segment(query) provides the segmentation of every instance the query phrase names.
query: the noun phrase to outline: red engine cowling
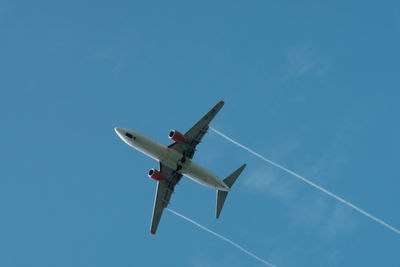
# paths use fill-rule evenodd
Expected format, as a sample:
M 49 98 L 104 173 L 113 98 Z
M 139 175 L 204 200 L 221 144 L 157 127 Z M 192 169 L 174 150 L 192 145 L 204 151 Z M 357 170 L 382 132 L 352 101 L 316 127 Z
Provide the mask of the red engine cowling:
M 161 172 L 153 168 L 149 170 L 148 176 L 153 179 L 157 181 L 164 181 L 165 179 Z
M 174 130 L 171 130 L 169 134 L 169 138 L 174 141 L 178 143 L 185 143 L 186 141 L 186 139 L 184 135 L 178 131 Z

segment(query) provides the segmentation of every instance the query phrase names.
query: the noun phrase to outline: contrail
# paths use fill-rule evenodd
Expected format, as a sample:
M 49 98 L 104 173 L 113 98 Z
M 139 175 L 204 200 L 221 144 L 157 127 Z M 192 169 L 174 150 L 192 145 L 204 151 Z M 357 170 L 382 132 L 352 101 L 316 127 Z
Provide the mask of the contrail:
M 266 162 L 271 164 L 276 167 L 298 178 L 317 189 L 339 201 L 355 210 L 384 226 L 398 234 L 400 234 L 400 230 L 392 226 L 367 212 L 353 204 L 338 196 L 331 192 L 312 182 L 300 175 L 266 158 L 258 153 L 243 145 L 225 135 L 214 128 L 210 127 L 210 129 L 219 135 L 223 137 L 229 141 L 240 147 L 254 155 Z
M 218 237 L 234 246 L 244 252 L 250 256 L 266 265 L 273 267 L 276 267 L 276 265 L 272 264 L 261 258 L 250 252 L 231 240 L 203 226 L 189 218 L 175 211 L 168 208 L 165 208 L 169 211 L 179 217 L 185 220 L 190 222 L 200 228 Z

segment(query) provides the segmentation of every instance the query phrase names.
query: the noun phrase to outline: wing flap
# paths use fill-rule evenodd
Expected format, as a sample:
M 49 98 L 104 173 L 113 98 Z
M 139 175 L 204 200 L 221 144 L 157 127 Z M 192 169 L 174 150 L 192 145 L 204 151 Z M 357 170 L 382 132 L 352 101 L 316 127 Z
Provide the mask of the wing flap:
M 166 179 L 165 181 L 158 181 L 155 197 L 152 216 L 151 223 L 150 233 L 154 235 L 156 232 L 164 209 L 169 205 L 170 199 L 174 191 L 174 187 L 181 179 L 182 175 L 160 163 L 160 170 Z
M 167 183 L 164 181 L 159 181 L 157 187 L 152 216 L 150 233 L 154 235 L 156 232 L 163 212 L 164 208 L 168 206 L 170 197 L 172 193 L 168 195 L 168 189 L 166 185 Z

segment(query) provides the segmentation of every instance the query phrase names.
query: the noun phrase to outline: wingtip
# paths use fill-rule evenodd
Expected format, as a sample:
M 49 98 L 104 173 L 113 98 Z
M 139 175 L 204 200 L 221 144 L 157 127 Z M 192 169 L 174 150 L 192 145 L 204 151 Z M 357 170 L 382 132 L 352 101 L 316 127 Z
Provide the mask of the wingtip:
M 151 231 L 150 232 L 151 235 L 155 235 L 155 232 Z
M 225 103 L 222 99 L 219 103 L 219 104 L 224 105 Z

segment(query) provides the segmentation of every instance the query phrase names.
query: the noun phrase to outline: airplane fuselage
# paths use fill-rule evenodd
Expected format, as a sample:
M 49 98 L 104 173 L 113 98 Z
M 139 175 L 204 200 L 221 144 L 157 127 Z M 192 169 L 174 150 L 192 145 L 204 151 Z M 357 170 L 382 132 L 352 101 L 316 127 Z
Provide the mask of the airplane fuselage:
M 124 128 L 115 128 L 116 132 L 121 139 L 130 146 L 154 159 L 155 160 L 160 162 L 171 169 L 176 170 L 183 175 L 205 186 L 215 189 L 225 191 L 229 191 L 229 187 L 217 176 L 210 171 L 187 158 L 182 162 L 183 155 L 180 153 L 166 146 L 162 145 L 135 131 Z

